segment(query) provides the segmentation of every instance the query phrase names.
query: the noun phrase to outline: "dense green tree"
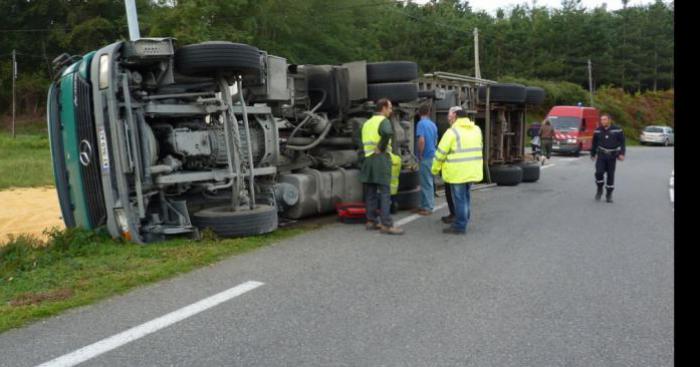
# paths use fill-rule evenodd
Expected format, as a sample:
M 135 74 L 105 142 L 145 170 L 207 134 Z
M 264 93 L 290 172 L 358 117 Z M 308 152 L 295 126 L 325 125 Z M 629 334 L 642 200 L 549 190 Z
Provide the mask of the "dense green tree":
M 423 5 L 402 0 L 137 0 L 141 35 L 156 37 L 175 37 L 179 45 L 211 40 L 225 40 L 252 44 L 269 53 L 286 57 L 292 63 L 336 64 L 352 61 L 415 60 L 423 72 L 442 70 L 473 75 L 475 71 L 473 29 L 479 28 L 480 69 L 483 78 L 498 79 L 508 76 L 531 79 L 570 82 L 588 89 L 587 59 L 592 61 L 594 86 L 619 86 L 629 92 L 673 88 L 674 20 L 674 3 L 660 0 L 646 6 L 630 6 L 626 0 L 622 10 L 609 11 L 603 6 L 592 9 L 585 8 L 580 0 L 563 0 L 560 9 L 550 9 L 539 5 L 534 1 L 499 9 L 495 16 L 483 12 L 474 12 L 467 0 L 432 0 Z M 118 40 L 129 38 L 123 0 L 0 0 L 0 102 L 0 113 L 9 110 L 11 77 L 10 53 L 17 49 L 20 77 L 17 81 L 21 111 L 30 112 L 42 109 L 46 86 L 52 76 L 50 61 L 63 52 L 80 55 Z

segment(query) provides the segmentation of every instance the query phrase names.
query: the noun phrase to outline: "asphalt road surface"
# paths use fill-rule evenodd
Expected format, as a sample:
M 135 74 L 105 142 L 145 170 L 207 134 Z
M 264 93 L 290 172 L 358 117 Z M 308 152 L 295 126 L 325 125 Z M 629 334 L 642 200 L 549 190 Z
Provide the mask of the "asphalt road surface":
M 629 148 L 626 160 L 618 164 L 615 203 L 595 202 L 594 165 L 589 158 L 554 157 L 537 183 L 523 183 L 514 187 L 494 187 L 472 192 L 473 210 L 467 236 L 442 235 L 439 219 L 447 210 L 406 223 L 404 236 L 389 236 L 367 231 L 360 225 L 335 224 L 217 264 L 22 328 L 0 334 L 0 366 L 34 366 L 69 354 L 133 328 L 250 280 L 263 284 L 161 329 L 91 354 L 82 365 L 97 366 L 672 366 L 674 359 L 674 216 L 668 185 L 673 167 L 673 148 Z M 75 353 L 62 359 L 70 365 L 78 360 Z

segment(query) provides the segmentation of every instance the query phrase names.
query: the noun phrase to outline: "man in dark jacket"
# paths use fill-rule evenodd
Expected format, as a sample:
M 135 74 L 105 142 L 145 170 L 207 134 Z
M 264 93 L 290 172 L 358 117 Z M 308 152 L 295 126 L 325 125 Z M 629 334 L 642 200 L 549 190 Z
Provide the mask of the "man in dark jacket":
M 390 189 L 392 174 L 391 139 L 394 134 L 392 126 L 388 119 L 391 115 L 393 110 L 392 103 L 385 97 L 376 102 L 375 114 L 362 125 L 362 141 L 364 153 L 364 159 L 361 165 L 360 180 L 364 185 L 364 189 L 367 221 L 366 226 L 367 230 L 379 229 L 381 233 L 399 235 L 404 233 L 403 229 L 394 226 L 390 213 L 390 206 L 391 202 Z M 380 212 L 378 219 L 376 212 L 378 208 Z
M 608 114 L 603 114 L 600 119 L 601 126 L 598 127 L 594 133 L 591 152 L 591 159 L 594 160 L 597 156 L 595 176 L 596 180 L 597 188 L 595 199 L 600 201 L 603 191 L 604 175 L 607 175 L 606 192 L 606 201 L 612 204 L 612 193 L 614 189 L 614 177 L 616 165 L 616 160 L 624 161 L 625 156 L 625 139 L 623 131 L 621 128 L 611 124 L 610 117 Z

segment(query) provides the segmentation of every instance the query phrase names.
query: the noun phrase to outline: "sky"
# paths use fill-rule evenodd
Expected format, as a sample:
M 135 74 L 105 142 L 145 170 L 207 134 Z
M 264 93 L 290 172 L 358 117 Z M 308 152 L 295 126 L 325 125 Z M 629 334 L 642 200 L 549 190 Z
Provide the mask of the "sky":
M 496 11 L 499 7 L 505 10 L 514 5 L 526 3 L 531 6 L 533 0 L 469 0 L 469 3 L 473 11 L 477 12 L 481 10 L 486 10 L 490 15 L 495 15 Z M 586 9 L 592 9 L 606 3 L 608 11 L 612 11 L 622 9 L 622 0 L 609 0 L 605 1 L 601 0 L 582 0 L 581 3 Z M 549 8 L 561 8 L 561 0 L 536 0 L 537 6 L 545 6 Z M 628 7 L 634 6 L 647 5 L 655 2 L 652 0 L 630 0 L 628 3 Z M 414 3 L 421 4 L 428 2 L 428 0 L 410 0 Z M 664 4 L 670 1 L 664 0 Z

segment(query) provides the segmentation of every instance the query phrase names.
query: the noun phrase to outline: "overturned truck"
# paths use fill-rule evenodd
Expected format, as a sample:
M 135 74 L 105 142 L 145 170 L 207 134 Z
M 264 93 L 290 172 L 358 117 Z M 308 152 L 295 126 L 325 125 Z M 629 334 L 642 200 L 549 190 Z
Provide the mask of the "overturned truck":
M 279 218 L 297 219 L 334 211 L 339 201 L 363 201 L 358 167 L 362 156 L 360 135 L 362 125 L 373 113 L 375 100 L 386 96 L 396 104 L 391 120 L 394 129 L 393 152 L 401 157 L 403 169 L 399 178 L 399 193 L 393 198 L 400 210 L 418 206 L 418 178 L 414 146 L 415 112 L 421 103 L 443 104 L 448 94 L 443 87 L 427 87 L 418 76 L 417 64 L 406 61 L 371 63 L 360 61 L 339 65 L 297 65 L 249 45 L 227 42 L 206 42 L 176 48 L 173 38 L 147 38 L 117 42 L 81 57 L 63 55 L 53 60 L 58 76 L 49 89 L 47 117 L 55 182 L 64 221 L 67 227 L 106 228 L 112 236 L 140 243 L 159 241 L 172 236 L 198 237 L 205 227 L 226 238 L 266 233 L 277 229 Z M 489 91 L 491 82 L 479 79 L 459 82 L 470 94 L 446 102 L 476 110 L 488 111 L 476 92 L 481 84 Z M 451 80 L 431 75 L 431 80 L 447 82 Z M 489 124 L 489 111 L 481 123 Z

